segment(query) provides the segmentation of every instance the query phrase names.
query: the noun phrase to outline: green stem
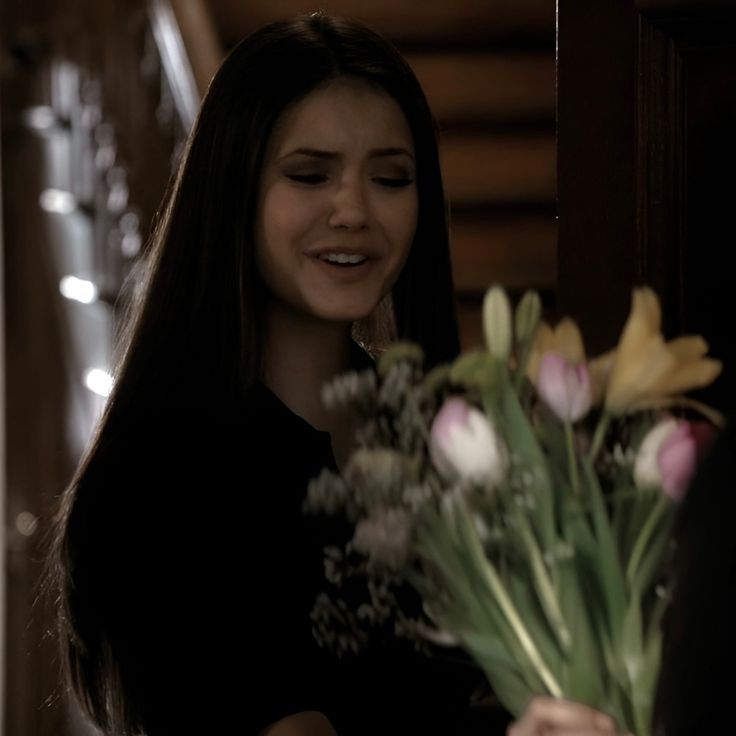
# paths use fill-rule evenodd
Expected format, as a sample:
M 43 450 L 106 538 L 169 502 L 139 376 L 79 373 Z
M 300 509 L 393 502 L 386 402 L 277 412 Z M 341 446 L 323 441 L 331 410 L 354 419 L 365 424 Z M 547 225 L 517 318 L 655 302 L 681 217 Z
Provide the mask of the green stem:
M 523 650 L 550 694 L 554 697 L 562 697 L 564 692 L 544 660 L 505 587 L 492 561 L 486 557 L 477 537 L 473 532 L 472 524 L 464 508 L 459 508 L 458 512 L 467 532 L 464 540 L 469 546 L 469 550 L 476 562 L 476 569 L 481 575 L 499 606 Z
M 575 452 L 574 440 L 571 421 L 565 419 L 564 427 L 570 475 L 570 479 L 573 492 L 576 497 L 580 497 L 580 484 L 576 453 Z
M 591 464 L 594 464 L 596 458 L 605 437 L 606 432 L 610 423 L 611 416 L 608 412 L 604 411 L 601 415 L 595 430 L 589 456 Z
M 663 492 L 643 526 L 637 538 L 627 565 L 626 572 L 626 581 L 632 586 L 642 558 L 650 541 L 653 534 L 657 530 L 657 525 L 671 503 Z
M 550 693 L 554 697 L 562 697 L 564 692 L 544 661 L 533 640 L 523 623 L 519 614 L 507 593 L 494 565 L 488 560 L 488 564 L 484 566 L 483 573 L 486 580 L 507 620 L 526 654 Z
M 513 384 L 517 395 L 520 395 L 523 383 L 526 374 L 526 370 L 531 351 L 532 341 L 531 339 L 527 339 L 523 345 L 519 363 L 514 378 Z
M 658 596 L 652 607 L 646 635 L 648 642 L 660 630 L 663 617 L 670 603 L 668 592 Z
M 526 545 L 533 574 L 545 614 L 556 636 L 562 652 L 569 655 L 572 639 L 560 607 L 556 592 L 546 568 L 543 555 L 525 515 L 521 512 L 517 518 L 521 535 Z

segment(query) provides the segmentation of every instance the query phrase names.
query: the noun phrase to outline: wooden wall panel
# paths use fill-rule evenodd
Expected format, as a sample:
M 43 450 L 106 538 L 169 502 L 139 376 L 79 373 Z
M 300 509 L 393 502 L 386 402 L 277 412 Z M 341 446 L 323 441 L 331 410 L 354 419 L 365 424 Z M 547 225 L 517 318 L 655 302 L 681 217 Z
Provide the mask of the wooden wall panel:
M 713 401 L 736 409 L 736 345 L 729 317 L 736 280 L 731 267 L 732 211 L 736 188 L 731 182 L 731 174 L 736 168 L 736 143 L 732 132 L 736 129 L 736 12 L 720 17 L 663 17 L 661 5 L 656 16 L 642 16 L 640 31 L 640 57 L 649 61 L 639 86 L 639 208 L 639 267 L 643 281 L 653 284 L 662 297 L 667 332 L 701 332 L 710 343 L 712 353 L 724 361 L 725 371 L 715 386 L 703 395 Z
M 550 291 L 554 291 L 557 275 L 556 249 L 556 222 L 553 216 L 530 216 L 513 218 L 507 215 L 496 219 L 472 220 L 452 226 L 453 263 L 454 277 L 456 289 L 463 294 L 481 293 L 494 282 L 516 291 L 528 288 Z
M 440 46 L 453 41 L 471 42 L 491 38 L 507 38 L 511 36 L 525 36 L 548 37 L 549 29 L 554 27 L 554 4 L 546 0 L 446 0 L 425 0 L 419 5 L 413 0 L 325 0 L 316 5 L 308 0 L 274 0 L 245 3 L 240 0 L 210 0 L 209 5 L 218 28 L 222 29 L 224 45 L 231 45 L 246 33 L 276 18 L 287 18 L 300 13 L 313 12 L 318 7 L 328 12 L 369 23 L 396 40 Z
M 441 157 L 446 190 L 451 203 L 466 205 L 480 205 L 484 203 L 549 203 L 554 201 L 556 188 L 556 142 L 554 133 L 528 135 L 483 133 L 462 135 L 453 133 L 445 135 L 441 142 Z
M 466 52 L 461 49 L 455 52 L 410 53 L 406 56 L 421 83 L 436 117 L 444 122 L 495 122 L 516 123 L 532 120 L 553 122 L 555 111 L 555 61 L 553 52 L 502 52 L 491 49 L 487 51 Z
M 692 331 L 706 335 L 714 355 L 724 360 L 727 369 L 714 387 L 700 397 L 731 411 L 736 407 L 736 343 L 730 317 L 736 280 L 731 264 L 733 185 L 731 181 L 736 162 L 736 3 L 729 1 L 643 0 L 613 3 L 602 0 L 559 0 L 559 128 L 559 293 L 561 307 L 579 319 L 594 351 L 615 343 L 629 306 L 631 287 L 642 282 L 653 285 L 663 301 L 666 335 Z

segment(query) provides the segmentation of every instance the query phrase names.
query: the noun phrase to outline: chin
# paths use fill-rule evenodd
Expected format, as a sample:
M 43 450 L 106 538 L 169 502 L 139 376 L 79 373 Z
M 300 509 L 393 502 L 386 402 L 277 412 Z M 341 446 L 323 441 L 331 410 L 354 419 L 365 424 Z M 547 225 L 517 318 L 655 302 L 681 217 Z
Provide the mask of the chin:
M 363 308 L 357 308 L 355 304 L 341 307 L 334 304 L 329 307 L 316 308 L 311 311 L 317 318 L 328 321 L 338 323 L 351 323 L 365 319 L 371 315 L 375 309 L 375 305 Z
M 370 314 L 370 312 L 342 311 L 325 311 L 317 314 L 315 316 L 322 320 L 334 323 L 349 324 L 366 319 Z

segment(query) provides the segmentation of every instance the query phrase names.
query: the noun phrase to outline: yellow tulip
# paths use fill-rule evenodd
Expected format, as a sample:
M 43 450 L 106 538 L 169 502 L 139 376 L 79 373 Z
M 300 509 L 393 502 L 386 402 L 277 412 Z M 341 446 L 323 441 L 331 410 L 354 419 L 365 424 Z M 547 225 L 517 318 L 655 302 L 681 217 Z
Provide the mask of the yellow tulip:
M 614 415 L 621 415 L 634 410 L 662 405 L 672 398 L 688 391 L 708 385 L 718 376 L 722 368 L 720 361 L 705 357 L 708 349 L 707 343 L 701 336 L 684 336 L 666 343 L 661 333 L 661 308 L 656 294 L 649 288 L 640 288 L 634 290 L 631 310 L 614 355 L 603 356 L 601 364 L 609 363 L 610 371 L 605 392 L 605 409 Z

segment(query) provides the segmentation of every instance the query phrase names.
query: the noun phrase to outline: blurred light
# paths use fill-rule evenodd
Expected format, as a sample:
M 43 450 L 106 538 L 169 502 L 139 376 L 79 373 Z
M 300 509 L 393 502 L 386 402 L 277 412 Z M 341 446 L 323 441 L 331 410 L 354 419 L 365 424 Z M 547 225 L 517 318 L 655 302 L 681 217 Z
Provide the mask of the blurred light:
M 84 380 L 85 385 L 89 390 L 98 395 L 107 398 L 112 390 L 113 382 L 113 378 L 107 371 L 100 369 L 90 369 L 85 373 Z
M 32 536 L 38 527 L 38 519 L 32 512 L 24 511 L 18 514 L 15 521 L 15 526 L 17 531 L 24 536 Z
M 50 106 L 42 105 L 27 108 L 23 112 L 23 121 L 26 126 L 34 130 L 43 131 L 53 128 L 57 123 L 57 117 L 55 111 Z
M 120 247 L 124 257 L 129 258 L 133 258 L 138 255 L 142 244 L 141 236 L 139 230 L 139 218 L 134 212 L 128 212 L 121 217 L 120 224 L 120 229 L 123 234 Z
M 97 287 L 93 282 L 72 276 L 66 276 L 61 279 L 59 287 L 61 293 L 65 298 L 88 304 L 97 300 L 99 292 Z
M 77 208 L 77 200 L 71 192 L 50 188 L 43 191 L 39 198 L 39 205 L 47 212 L 59 214 L 69 214 Z
M 120 214 L 124 211 L 128 204 L 129 192 L 126 172 L 122 167 L 114 166 L 107 171 L 106 180 L 109 190 L 107 200 L 107 207 L 109 212 L 113 214 Z

